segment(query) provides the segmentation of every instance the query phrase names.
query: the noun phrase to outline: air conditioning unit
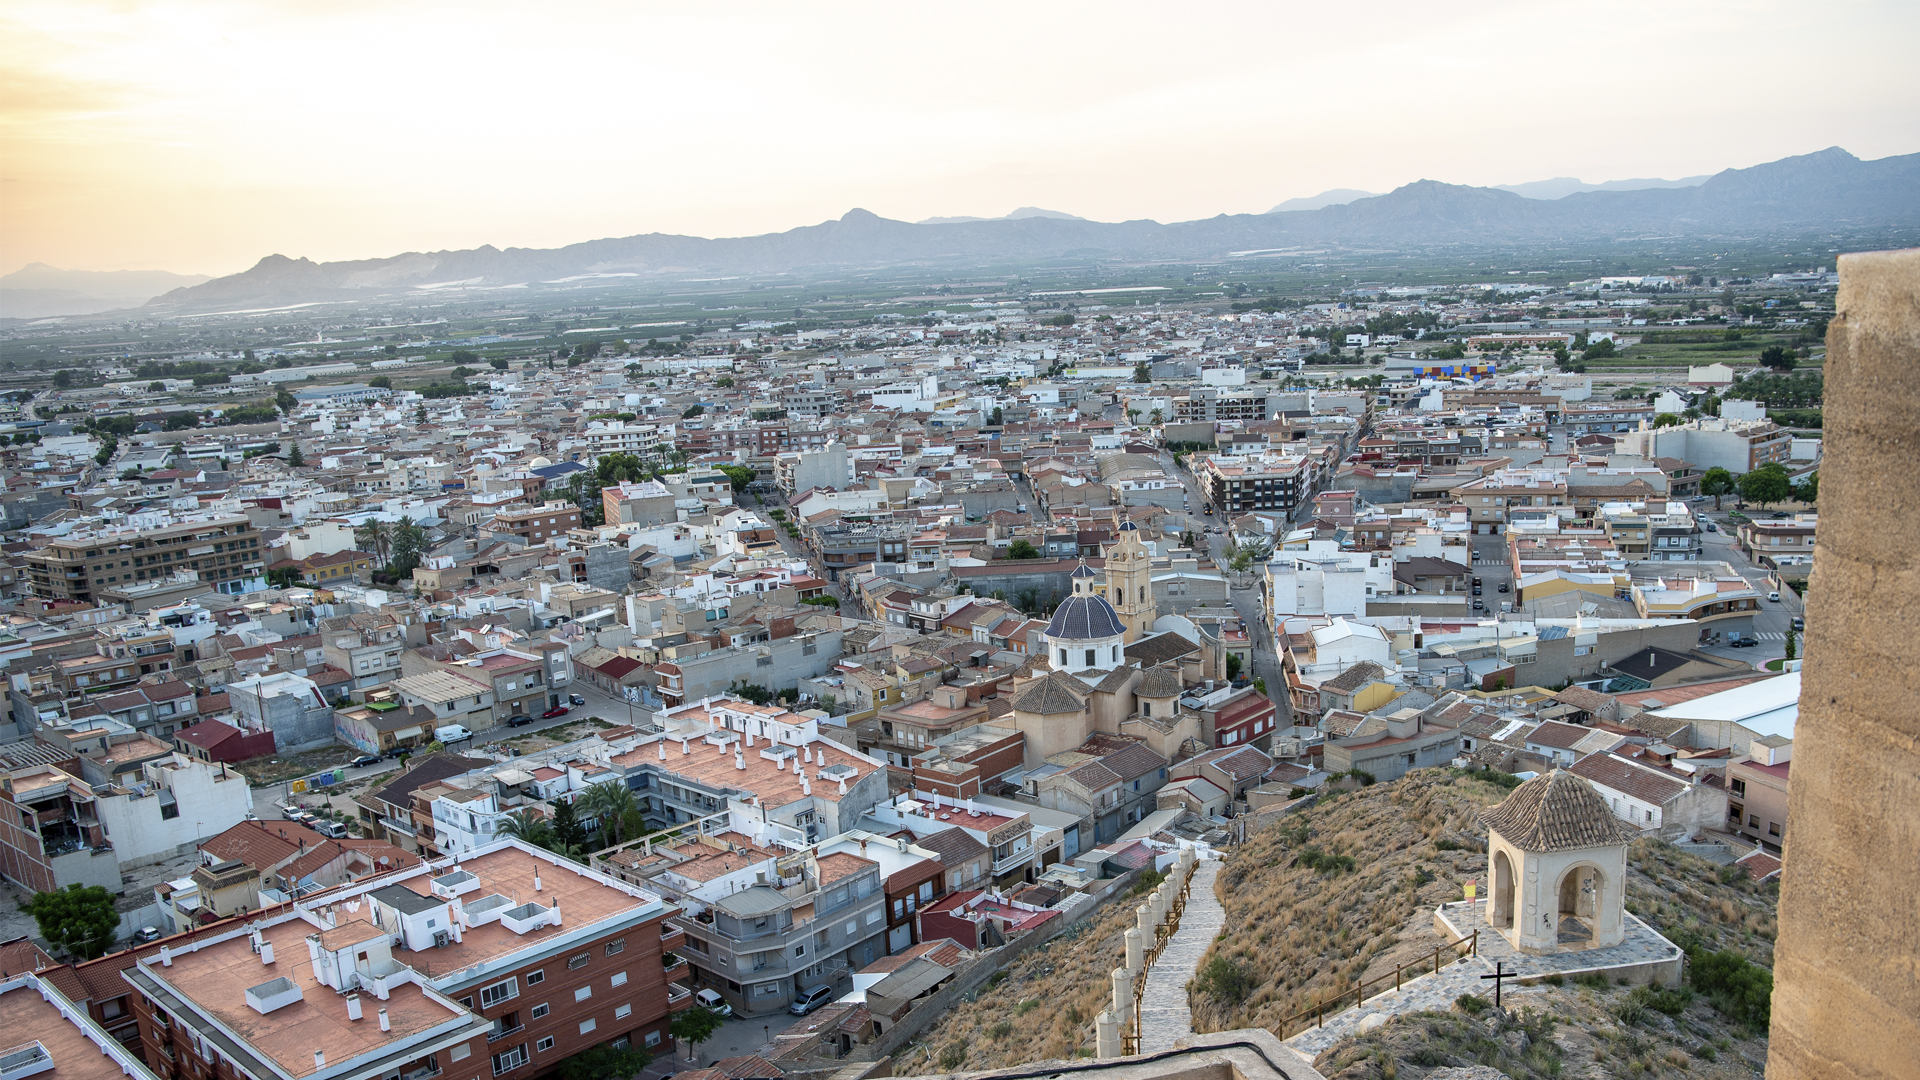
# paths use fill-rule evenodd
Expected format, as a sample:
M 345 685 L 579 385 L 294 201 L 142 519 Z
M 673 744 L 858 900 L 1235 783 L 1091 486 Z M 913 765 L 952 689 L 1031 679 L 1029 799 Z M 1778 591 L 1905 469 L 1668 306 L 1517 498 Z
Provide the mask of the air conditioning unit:
M 433 946 L 437 948 L 449 945 L 451 940 L 449 931 L 442 930 L 434 931 L 433 938 Z

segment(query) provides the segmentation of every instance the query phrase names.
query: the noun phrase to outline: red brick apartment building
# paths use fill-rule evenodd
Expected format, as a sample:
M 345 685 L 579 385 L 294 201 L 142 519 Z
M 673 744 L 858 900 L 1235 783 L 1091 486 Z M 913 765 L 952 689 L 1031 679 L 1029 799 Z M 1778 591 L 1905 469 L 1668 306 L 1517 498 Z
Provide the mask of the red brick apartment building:
M 120 974 L 131 987 L 145 1059 L 161 1080 L 276 1080 L 362 1076 L 407 1080 L 540 1077 L 568 1057 L 603 1043 L 665 1052 L 671 1012 L 691 1004 L 691 992 L 676 982 L 688 968 L 672 951 L 684 937 L 663 921 L 676 910 L 650 893 L 520 843 L 506 840 L 496 846 L 332 891 L 251 920 L 233 920 L 227 929 L 148 952 Z

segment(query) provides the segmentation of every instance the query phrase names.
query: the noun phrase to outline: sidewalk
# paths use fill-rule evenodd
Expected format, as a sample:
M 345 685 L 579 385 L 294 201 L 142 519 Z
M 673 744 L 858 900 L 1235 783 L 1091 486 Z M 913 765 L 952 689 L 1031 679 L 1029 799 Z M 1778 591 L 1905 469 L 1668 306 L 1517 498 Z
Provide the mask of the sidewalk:
M 1197 973 L 1200 962 L 1224 927 L 1224 910 L 1213 889 L 1221 863 L 1217 860 L 1204 860 L 1195 866 L 1191 888 L 1179 929 L 1163 949 L 1156 963 L 1148 969 L 1141 1005 L 1141 1054 L 1149 1054 L 1173 1048 L 1194 1036 L 1187 984 Z

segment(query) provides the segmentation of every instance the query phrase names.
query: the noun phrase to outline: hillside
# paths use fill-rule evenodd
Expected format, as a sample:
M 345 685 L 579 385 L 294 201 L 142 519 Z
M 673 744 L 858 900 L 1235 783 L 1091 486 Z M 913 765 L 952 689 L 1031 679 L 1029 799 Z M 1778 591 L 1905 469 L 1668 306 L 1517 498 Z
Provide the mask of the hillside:
M 1229 856 L 1217 882 L 1230 929 L 1215 945 L 1201 971 L 1226 977 L 1198 979 L 1191 995 L 1196 1031 L 1275 1026 L 1282 1020 L 1403 962 L 1416 963 L 1439 943 L 1429 914 L 1440 901 L 1458 899 L 1468 877 L 1486 881 L 1485 834 L 1477 813 L 1506 796 L 1505 787 L 1449 770 L 1420 770 L 1399 781 L 1330 796 L 1317 807 L 1260 829 Z M 1108 1001 L 1108 974 L 1120 961 L 1133 905 L 1121 902 L 1102 912 L 1087 929 L 1028 955 L 1009 968 L 1005 981 L 949 1013 L 922 1041 L 936 1063 L 945 1050 L 963 1064 L 941 1067 L 980 1070 L 1068 1056 L 1091 1043 L 1092 1018 Z M 1639 841 L 1629 851 L 1628 906 L 1661 932 L 1714 949 L 1738 948 L 1762 965 L 1771 966 L 1777 890 L 1658 842 Z M 1565 1017 L 1558 1039 L 1592 1060 L 1595 1039 L 1619 1059 L 1612 1067 L 1624 1076 L 1627 1060 L 1663 1054 L 1679 1042 L 1658 1043 L 1671 1026 L 1683 1042 L 1725 1040 L 1730 1064 L 1764 1053 L 1764 1040 L 1741 1040 L 1744 1030 L 1699 1001 L 1689 1004 L 1678 1019 L 1629 1003 L 1628 991 L 1590 987 L 1536 988 Z M 1488 1018 L 1454 1012 L 1444 1022 L 1463 1045 L 1488 1049 L 1476 1039 L 1519 1041 Z M 1330 1076 L 1350 1065 L 1352 1040 L 1322 1056 Z M 1615 1029 L 1614 1008 L 1640 1014 L 1642 1022 L 1618 1037 L 1600 1034 Z M 1363 1042 L 1400 1038 L 1405 1022 L 1375 1030 Z M 1523 1054 L 1502 1065 L 1524 1073 Z M 1406 1078 L 1425 1074 L 1410 1060 Z
M 1103 223 L 1042 211 L 986 220 L 908 223 L 853 209 L 840 219 L 762 236 L 713 239 L 659 233 L 597 240 L 556 249 L 481 248 L 328 263 L 272 254 L 245 272 L 170 292 L 152 302 L 158 310 L 194 311 L 235 304 L 272 304 L 363 299 L 452 283 L 481 288 L 560 283 L 592 275 L 784 272 L 832 267 L 919 264 L 963 265 L 1063 257 L 1132 260 L 1216 259 L 1234 252 L 1310 245 L 1411 247 L 1617 240 L 1637 236 L 1747 236 L 1786 233 L 1920 229 L 1920 154 L 1865 161 L 1837 148 L 1719 174 L 1693 187 L 1585 191 L 1547 202 L 1504 190 L 1418 181 L 1383 195 L 1309 209 L 1233 215 L 1169 224 L 1147 220 Z

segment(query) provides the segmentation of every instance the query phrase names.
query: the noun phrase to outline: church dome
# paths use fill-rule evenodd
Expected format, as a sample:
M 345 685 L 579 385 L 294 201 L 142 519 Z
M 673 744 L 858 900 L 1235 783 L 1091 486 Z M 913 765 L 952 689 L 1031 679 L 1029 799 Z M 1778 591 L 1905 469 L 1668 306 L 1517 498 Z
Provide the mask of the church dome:
M 1045 632 L 1049 641 L 1090 640 L 1122 636 L 1126 630 L 1114 607 L 1105 599 L 1096 595 L 1074 595 L 1064 600 L 1056 610 Z
M 541 468 L 550 466 L 553 463 L 547 457 L 536 456 L 529 461 L 529 468 Z
M 1100 576 L 1098 572 L 1092 569 L 1082 560 L 1077 568 L 1071 573 L 1070 578 L 1077 579 L 1097 578 Z
M 1133 521 L 1129 520 L 1120 525 L 1119 532 L 1138 532 L 1138 527 Z

